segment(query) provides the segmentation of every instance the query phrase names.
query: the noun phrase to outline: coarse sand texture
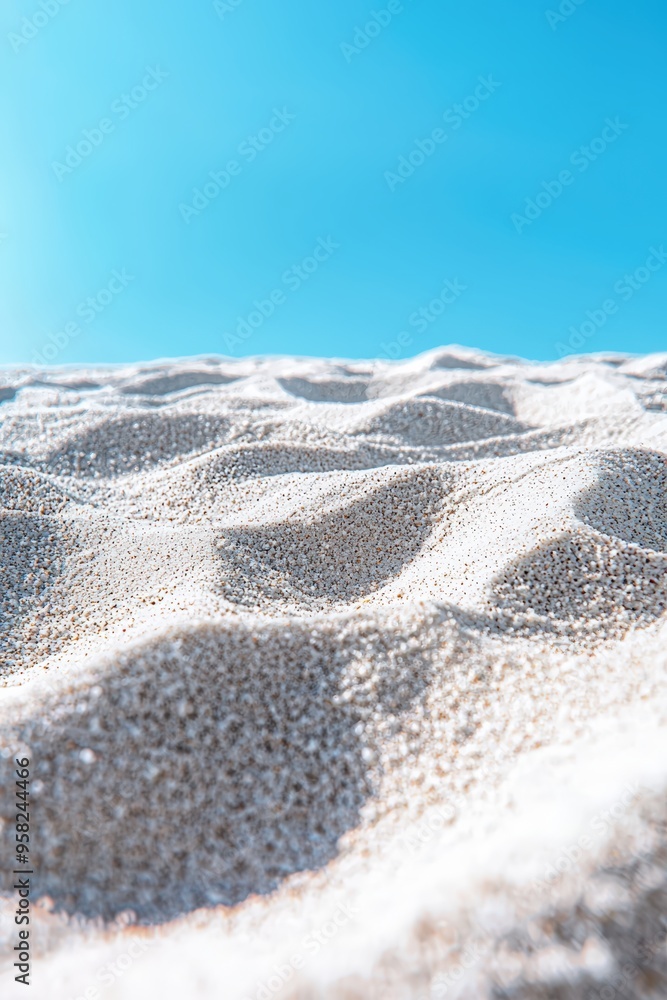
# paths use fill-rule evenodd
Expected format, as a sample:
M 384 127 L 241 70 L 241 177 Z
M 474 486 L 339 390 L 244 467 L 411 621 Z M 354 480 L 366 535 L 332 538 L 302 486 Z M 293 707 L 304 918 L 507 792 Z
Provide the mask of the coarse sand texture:
M 450 347 L 401 363 L 322 361 L 292 358 L 194 359 L 118 368 L 0 371 L 0 852 L 13 858 L 15 756 L 31 760 L 31 809 L 36 997 L 71 998 L 94 986 L 103 997 L 317 998 L 578 1000 L 592 996 L 667 997 L 667 735 L 667 357 L 590 356 L 541 365 Z M 13 875 L 9 862 L 0 867 L 0 940 L 11 981 Z M 95 976 L 131 940 L 147 944 L 106 994 Z M 550 880 L 545 875 L 561 856 L 569 859 Z M 622 988 L 613 985 L 630 962 Z

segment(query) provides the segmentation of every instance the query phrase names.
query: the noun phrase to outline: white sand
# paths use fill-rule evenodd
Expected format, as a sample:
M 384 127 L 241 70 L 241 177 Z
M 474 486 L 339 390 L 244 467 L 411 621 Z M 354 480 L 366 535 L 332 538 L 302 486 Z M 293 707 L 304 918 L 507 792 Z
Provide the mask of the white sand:
M 667 996 L 667 954 L 660 914 L 667 911 L 665 792 L 667 788 L 667 355 L 590 357 L 539 365 L 449 347 L 399 364 L 278 359 L 192 359 L 113 369 L 10 370 L 0 374 L 0 842 L 1 856 L 0 941 L 8 957 L 15 942 L 10 867 L 14 838 L 13 757 L 26 753 L 32 760 L 33 998 L 216 997 L 482 998 L 492 996 L 573 998 L 597 995 L 634 962 L 624 984 L 628 996 Z M 8 960 L 0 969 L 1 996 L 20 995 Z

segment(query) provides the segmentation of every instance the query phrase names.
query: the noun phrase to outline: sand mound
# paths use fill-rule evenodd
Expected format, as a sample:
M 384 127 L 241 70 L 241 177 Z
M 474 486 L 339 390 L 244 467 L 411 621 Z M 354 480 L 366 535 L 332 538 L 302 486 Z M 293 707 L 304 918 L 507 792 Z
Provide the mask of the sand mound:
M 224 486 L 231 481 L 263 478 L 294 473 L 320 473 L 372 469 L 387 465 L 409 464 L 412 456 L 407 456 L 398 448 L 385 447 L 354 443 L 345 448 L 342 441 L 339 448 L 321 447 L 314 445 L 300 447 L 287 442 L 249 445 L 242 447 L 229 446 L 217 456 L 206 461 L 202 470 L 209 486 L 213 490 Z
M 667 415 L 657 401 L 664 381 L 664 359 L 582 358 L 542 366 L 451 348 L 398 364 L 343 364 L 293 359 L 191 360 L 119 369 L 3 373 L 0 415 L 0 770 L 0 845 L 10 856 L 12 830 L 11 761 L 19 749 L 33 760 L 35 893 L 57 913 L 109 921 L 130 910 L 133 920 L 155 925 L 204 909 L 212 921 L 229 906 L 233 923 L 215 926 L 232 955 L 265 924 L 278 941 L 281 907 L 300 904 L 292 918 L 303 936 L 337 892 L 374 901 L 374 913 L 358 929 L 374 972 L 359 980 L 359 996 L 393 997 L 378 961 L 401 940 L 420 940 L 431 863 L 411 856 L 416 878 L 405 880 L 403 924 L 387 931 L 380 888 L 407 857 L 396 845 L 428 815 L 439 815 L 442 834 L 466 841 L 465 823 L 537 748 L 556 748 L 645 700 L 663 684 L 667 604 Z M 330 989 L 298 996 L 341 995 L 334 983 L 355 950 L 342 933 Z M 225 979 L 230 996 L 261 996 L 257 981 L 236 991 Z M 56 915 L 42 918 L 56 937 L 67 925 Z M 236 918 L 250 921 L 246 937 L 235 937 Z M 519 962 L 521 988 L 536 973 Z M 492 813 L 499 823 L 508 813 L 501 801 Z M 12 906 L 6 870 L 0 884 Z M 429 914 L 445 904 L 429 896 Z
M 636 449 L 611 451 L 599 458 L 599 481 L 576 500 L 575 513 L 579 519 L 599 531 L 632 544 L 662 552 L 667 551 L 667 459 L 664 454 Z
M 498 382 L 483 381 L 467 381 L 457 382 L 439 389 L 435 389 L 429 394 L 444 400 L 459 402 L 482 408 L 500 412 L 513 416 L 515 412 L 512 396 L 511 387 Z
M 316 402 L 358 403 L 367 399 L 368 381 L 361 379 L 349 378 L 345 380 L 325 379 L 284 378 L 277 380 L 286 392 L 293 396 Z
M 69 911 L 109 917 L 131 908 L 143 919 L 167 919 L 185 910 L 212 903 L 232 904 L 254 892 L 267 892 L 292 871 L 324 865 L 335 853 L 338 836 L 359 823 L 359 809 L 370 788 L 360 740 L 354 729 L 360 715 L 341 696 L 341 674 L 354 652 L 353 634 L 344 641 L 331 627 L 314 636 L 309 626 L 294 627 L 289 634 L 264 630 L 259 636 L 246 628 L 208 626 L 172 633 L 168 639 L 143 646 L 85 675 L 49 713 L 51 722 L 46 733 L 36 717 L 21 736 L 40 751 L 36 816 L 40 840 L 38 890 Z M 320 674 L 323 657 L 332 665 L 325 678 Z
M 367 479 L 345 477 L 332 482 L 331 491 L 335 496 L 335 509 L 325 516 L 321 516 L 319 504 L 304 511 L 306 519 L 289 516 L 284 523 L 229 531 L 218 542 L 224 590 L 229 600 L 251 606 L 276 603 L 286 606 L 286 610 L 327 609 L 328 605 L 345 605 L 378 589 L 389 580 L 398 576 L 408 561 L 417 557 L 447 494 L 447 487 L 438 468 L 383 476 L 384 484 L 370 488 Z
M 667 558 L 634 545 L 612 542 L 596 533 L 580 530 L 543 544 L 522 559 L 507 568 L 493 585 L 492 594 L 502 612 L 498 619 L 513 631 L 527 630 L 545 635 L 554 630 L 570 639 L 578 632 L 588 633 L 598 642 L 659 619 L 667 609 Z
M 71 497 L 61 488 L 48 478 L 30 470 L 8 466 L 0 467 L 0 510 L 44 515 L 62 513 L 71 502 Z
M 143 379 L 133 379 L 131 383 L 121 388 L 121 392 L 128 395 L 164 396 L 195 387 L 210 385 L 224 385 L 234 381 L 234 377 L 226 375 L 219 371 L 193 370 L 184 370 L 174 373 L 167 373 Z
M 439 352 L 434 352 L 434 356 L 432 362 L 432 367 L 436 369 L 452 369 L 475 370 L 483 370 L 494 366 L 494 359 L 484 357 L 474 352 L 465 352 L 460 350 L 455 353 L 451 353 L 447 351 Z
M 435 398 L 422 397 L 416 400 L 410 400 L 390 405 L 385 411 L 367 421 L 360 429 L 361 434 L 370 436 L 381 435 L 411 445 L 437 445 L 443 446 L 522 432 L 524 428 L 509 416 L 489 412 L 486 408 L 467 403 L 446 401 Z
M 155 465 L 162 464 L 210 449 L 226 438 L 229 424 L 226 420 L 199 413 L 150 413 L 138 412 L 132 415 L 119 417 L 112 416 L 98 422 L 92 427 L 66 440 L 48 457 L 47 468 L 53 473 L 69 477 L 102 478 L 141 472 Z

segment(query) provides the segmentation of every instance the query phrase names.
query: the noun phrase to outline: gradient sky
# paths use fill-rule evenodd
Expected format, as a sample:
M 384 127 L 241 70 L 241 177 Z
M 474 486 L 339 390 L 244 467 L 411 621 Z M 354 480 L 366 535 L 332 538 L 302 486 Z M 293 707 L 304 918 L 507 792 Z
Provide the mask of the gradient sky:
M 0 362 L 107 363 L 196 354 L 293 353 L 318 356 L 403 357 L 450 342 L 543 360 L 568 352 L 666 350 L 667 214 L 667 76 L 664 72 L 667 28 L 664 0 L 582 0 L 448 3 L 441 0 L 340 0 L 336 3 L 248 0 L 171 4 L 109 0 L 5 0 L 0 15 L 0 130 Z

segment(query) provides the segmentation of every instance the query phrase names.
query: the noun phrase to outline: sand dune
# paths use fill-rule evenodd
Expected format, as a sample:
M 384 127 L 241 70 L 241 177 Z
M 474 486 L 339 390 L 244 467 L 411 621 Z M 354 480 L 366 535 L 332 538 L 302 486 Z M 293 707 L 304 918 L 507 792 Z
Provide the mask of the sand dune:
M 35 930 L 39 966 L 49 974 L 33 995 L 66 998 L 95 985 L 101 996 L 145 996 L 171 970 L 156 995 L 231 997 L 492 997 L 501 983 L 510 997 L 584 997 L 612 982 L 619 956 L 603 910 L 588 909 L 583 939 L 571 934 L 556 961 L 554 933 L 520 937 L 522 919 L 567 923 L 616 848 L 634 872 L 640 856 L 662 857 L 667 770 L 654 748 L 663 745 L 667 620 L 667 355 L 588 357 L 541 365 L 449 347 L 400 364 L 289 359 L 192 359 L 123 368 L 0 372 L 0 774 L 3 857 L 10 856 L 13 831 L 12 760 L 20 750 L 32 759 L 34 892 L 43 899 Z M 541 828 L 538 755 L 564 753 L 580 748 L 554 779 L 553 798 L 562 802 L 562 838 L 589 821 L 586 802 L 617 801 L 631 778 L 642 790 L 568 875 L 572 885 L 512 896 L 503 879 L 521 883 L 511 809 L 533 833 L 520 850 L 543 867 L 557 850 L 558 830 Z M 274 963 L 323 922 L 342 900 L 363 914 L 282 985 L 268 985 Z M 107 993 L 95 979 L 99 963 L 130 934 L 112 923 L 120 918 L 150 930 L 151 947 Z M 656 935 L 660 912 L 634 888 L 623 905 L 629 932 L 643 919 Z M 483 952 L 453 979 L 447 971 L 491 907 Z M 570 785 L 617 751 L 621 758 L 575 796 Z M 652 954 L 653 992 L 627 995 L 667 995 L 667 964 Z M 400 917 L 385 914 L 392 884 L 402 900 Z M 3 870 L 4 913 L 11 913 L 11 876 Z M 214 935 L 218 957 L 192 958 Z M 425 828 L 428 851 L 405 850 Z M 469 831 L 485 830 L 472 862 Z M 201 984 L 179 977 L 196 963 Z M 531 775 L 506 793 L 523 765 Z M 504 961 L 514 932 L 513 960 Z

